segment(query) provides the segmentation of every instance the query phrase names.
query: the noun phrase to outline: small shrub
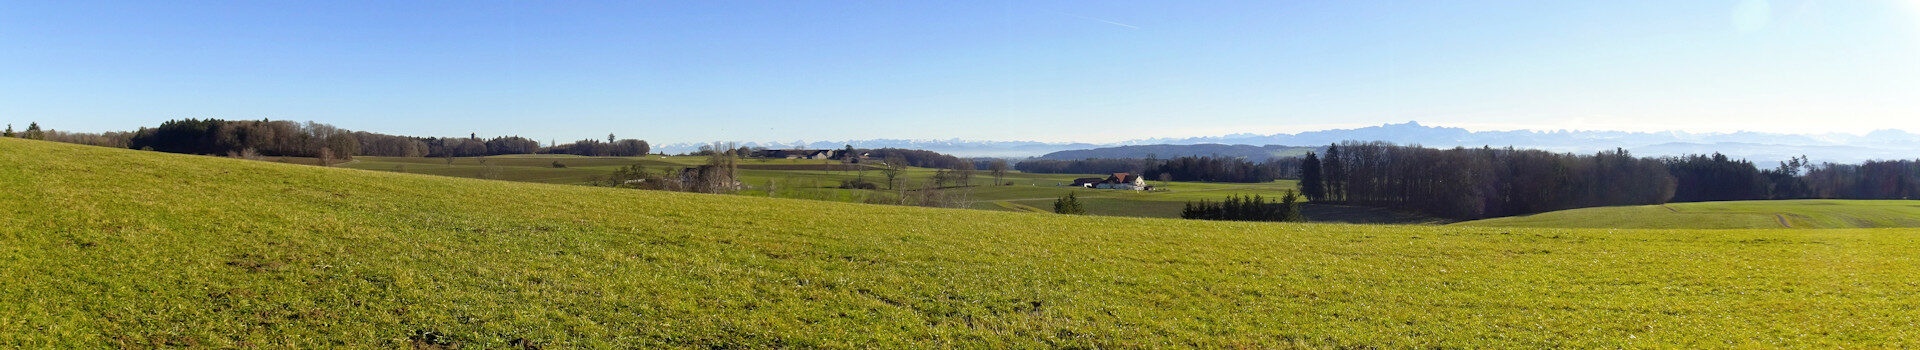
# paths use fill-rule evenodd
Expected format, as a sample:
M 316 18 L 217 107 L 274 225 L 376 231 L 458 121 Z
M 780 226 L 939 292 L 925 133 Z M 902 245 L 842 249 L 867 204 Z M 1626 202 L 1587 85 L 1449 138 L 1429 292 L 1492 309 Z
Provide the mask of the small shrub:
M 843 180 L 837 188 L 846 189 L 862 189 L 871 190 L 878 189 L 877 184 L 860 179 L 854 179 L 852 180 Z
M 558 161 L 555 161 L 551 163 L 551 167 L 554 168 L 565 168 L 568 166 Z
M 1080 215 L 1085 214 L 1085 211 L 1075 194 L 1069 192 L 1069 194 L 1057 200 L 1054 204 L 1054 212 L 1059 214 Z

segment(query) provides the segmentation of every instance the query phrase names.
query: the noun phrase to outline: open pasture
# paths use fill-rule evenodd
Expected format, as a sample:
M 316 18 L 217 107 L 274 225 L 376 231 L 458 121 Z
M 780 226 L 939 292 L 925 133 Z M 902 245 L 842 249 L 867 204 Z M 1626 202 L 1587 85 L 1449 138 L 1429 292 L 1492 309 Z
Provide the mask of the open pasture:
M 1770 201 L 1743 201 L 1672 203 L 1663 205 L 1585 208 L 1511 217 L 1462 222 L 1454 225 L 1501 227 L 1725 229 L 1760 228 L 1903 228 L 1920 227 L 1920 201 L 1906 200 L 1774 200 Z
M 318 167 L 0 139 L 0 272 L 0 344 L 13 347 L 573 347 L 1504 347 L 1899 347 L 1920 344 L 1915 230 L 1619 230 L 1212 222 L 921 208 L 520 183 Z
M 1024 211 L 1025 207 L 1050 208 L 1053 200 L 1072 192 L 1091 200 L 1088 210 L 1092 215 L 1177 218 L 1185 202 L 1205 200 L 1218 201 L 1230 195 L 1257 195 L 1276 199 L 1298 186 L 1295 181 L 1287 180 L 1255 184 L 1148 181 L 1159 190 L 1149 192 L 1090 189 L 1067 186 L 1076 178 L 1103 176 L 1090 174 L 1039 174 L 1011 171 L 998 181 L 985 171 L 974 173 L 970 186 L 941 189 L 962 200 L 962 206 L 985 210 Z M 355 161 L 337 166 L 359 169 L 497 180 L 565 184 L 593 184 L 619 168 L 634 164 L 663 169 L 696 166 L 705 162 L 706 158 L 686 156 L 586 157 L 567 155 L 510 155 L 504 156 L 443 158 L 357 157 Z M 890 198 L 899 194 L 886 188 L 883 172 L 874 166 L 843 165 L 837 161 L 802 159 L 747 159 L 740 159 L 739 179 L 745 187 L 741 194 L 752 196 L 859 202 L 872 198 Z M 936 169 L 908 168 L 902 173 L 901 188 L 922 189 L 935 174 Z M 842 182 L 860 178 L 881 186 L 878 190 L 840 189 Z

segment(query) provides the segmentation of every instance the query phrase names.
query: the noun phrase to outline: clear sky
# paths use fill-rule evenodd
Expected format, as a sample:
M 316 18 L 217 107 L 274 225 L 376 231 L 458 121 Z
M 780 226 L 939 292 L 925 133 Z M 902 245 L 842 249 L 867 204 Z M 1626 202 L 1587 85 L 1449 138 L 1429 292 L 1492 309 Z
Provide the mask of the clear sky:
M 661 142 L 835 140 L 881 138 L 1084 141 L 1295 131 L 1409 121 L 1474 129 L 1562 129 L 1818 132 L 1864 132 L 1888 127 L 1920 132 L 1920 0 L 1450 1 L 1043 2 L 1039 1 L 621 1 L 615 2 L 203 1 L 0 1 L 0 121 L 79 131 L 128 130 L 182 117 L 313 120 L 357 130 L 424 136 L 517 134 L 543 140 L 597 138 L 609 133 Z

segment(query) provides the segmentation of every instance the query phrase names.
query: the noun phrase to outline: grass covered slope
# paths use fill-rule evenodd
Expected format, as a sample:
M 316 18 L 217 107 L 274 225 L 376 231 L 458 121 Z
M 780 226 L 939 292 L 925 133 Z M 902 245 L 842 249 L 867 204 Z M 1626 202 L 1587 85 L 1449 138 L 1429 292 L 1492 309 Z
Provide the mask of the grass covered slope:
M 1742 228 L 1920 228 L 1920 201 L 1902 200 L 1775 200 L 1771 201 L 1740 201 L 1675 203 L 1660 205 L 1586 208 L 1551 212 L 1524 216 L 1489 219 L 1456 223 L 1461 226 L 1591 228 L 1735 229 Z
M 305 166 L 0 139 L 0 300 L 0 347 L 202 346 L 399 347 L 414 345 L 593 347 L 668 346 L 980 347 L 1365 346 L 1637 347 L 1642 346 L 1790 346 L 1916 344 L 1920 304 L 1916 236 L 1912 230 L 1632 231 L 1230 223 L 914 208 L 476 180 Z

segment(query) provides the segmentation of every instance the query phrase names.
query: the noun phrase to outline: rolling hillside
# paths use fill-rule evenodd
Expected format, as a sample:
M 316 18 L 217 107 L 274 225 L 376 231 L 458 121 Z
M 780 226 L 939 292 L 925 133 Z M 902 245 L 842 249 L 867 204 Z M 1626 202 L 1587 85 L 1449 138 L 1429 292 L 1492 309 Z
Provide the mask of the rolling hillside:
M 644 191 L 442 177 L 155 153 L 0 138 L 0 300 L 0 347 L 384 347 L 835 347 L 1254 347 L 1869 347 L 1920 343 L 1915 230 L 1595 230 L 1233 223 L 920 208 Z
M 1920 228 L 1920 201 L 1902 200 L 1777 200 L 1773 201 L 1743 201 L 1676 203 L 1663 205 L 1584 208 L 1513 217 L 1499 218 L 1455 223 L 1460 226 L 1588 228 L 1744 229 L 1759 228 Z

